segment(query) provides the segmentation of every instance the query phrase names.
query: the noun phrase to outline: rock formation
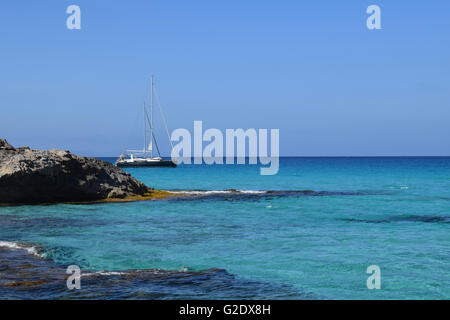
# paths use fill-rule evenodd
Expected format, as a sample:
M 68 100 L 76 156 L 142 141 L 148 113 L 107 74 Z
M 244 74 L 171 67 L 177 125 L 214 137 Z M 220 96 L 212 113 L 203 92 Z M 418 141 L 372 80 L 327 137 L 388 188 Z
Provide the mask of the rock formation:
M 75 155 L 68 151 L 54 150 L 47 151 L 39 150 L 32 150 L 28 147 L 14 148 L 4 139 L 0 139 L 0 204 L 31 204 L 65 202 L 86 202 L 109 199 L 125 199 L 129 197 L 147 197 L 155 191 L 137 180 L 121 169 L 112 164 L 98 159 L 79 156 Z

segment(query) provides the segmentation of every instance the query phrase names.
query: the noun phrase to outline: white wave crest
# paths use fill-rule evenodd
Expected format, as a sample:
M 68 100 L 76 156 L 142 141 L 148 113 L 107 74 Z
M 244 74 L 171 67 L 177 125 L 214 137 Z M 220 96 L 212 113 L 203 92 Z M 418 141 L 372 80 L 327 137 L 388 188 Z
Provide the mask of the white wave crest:
M 30 244 L 20 243 L 22 242 L 16 242 L 0 241 L 0 247 L 16 250 L 24 250 L 28 252 L 30 254 L 40 257 L 45 257 L 45 254 L 41 254 L 38 249 L 38 248 Z
M 114 276 L 125 275 L 128 273 L 124 272 L 108 271 L 96 271 L 98 272 L 87 273 L 81 274 L 82 277 L 85 276 L 101 275 L 102 276 Z
M 258 190 L 172 190 L 168 192 L 179 194 L 196 195 L 205 195 L 224 194 L 263 194 L 267 192 L 268 191 Z

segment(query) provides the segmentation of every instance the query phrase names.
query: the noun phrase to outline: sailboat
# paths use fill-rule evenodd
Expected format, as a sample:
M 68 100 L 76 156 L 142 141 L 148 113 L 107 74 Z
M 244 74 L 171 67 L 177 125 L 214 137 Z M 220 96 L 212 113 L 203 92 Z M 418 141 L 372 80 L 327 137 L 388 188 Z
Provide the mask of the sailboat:
M 176 167 L 177 163 L 172 160 L 166 160 L 161 157 L 156 139 L 154 133 L 154 128 L 153 124 L 154 116 L 154 86 L 153 75 L 151 76 L 150 113 L 150 120 L 146 108 L 145 101 L 143 106 L 144 122 L 144 146 L 142 150 L 129 150 L 125 153 L 121 153 L 115 164 L 119 167 Z M 157 100 L 158 104 L 171 145 L 173 147 L 168 129 L 163 112 L 158 99 Z M 150 129 L 150 141 L 147 147 L 147 124 Z M 153 157 L 153 144 L 155 144 L 158 155 L 157 157 Z

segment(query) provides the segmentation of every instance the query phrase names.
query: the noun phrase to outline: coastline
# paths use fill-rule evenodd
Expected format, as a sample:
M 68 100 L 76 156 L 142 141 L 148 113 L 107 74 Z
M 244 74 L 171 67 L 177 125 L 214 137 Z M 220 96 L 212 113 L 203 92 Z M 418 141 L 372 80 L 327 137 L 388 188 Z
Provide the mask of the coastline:
M 210 199 L 221 200 L 238 199 L 242 200 L 249 199 L 257 199 L 271 197 L 283 197 L 308 196 L 312 197 L 329 196 L 358 196 L 371 194 L 363 191 L 325 191 L 303 190 L 238 190 L 234 189 L 218 190 L 155 190 L 155 189 L 143 195 L 128 196 L 123 198 L 110 198 L 88 201 L 71 201 L 40 203 L 17 203 L 19 204 L 0 203 L 0 207 L 18 206 L 27 205 L 45 205 L 68 204 L 82 204 L 113 203 L 120 203 L 144 201 L 172 199 L 188 200 L 197 199 Z
M 159 190 L 154 190 L 146 194 L 142 195 L 129 196 L 122 198 L 108 198 L 96 200 L 86 201 L 69 201 L 55 202 L 33 203 L 0 203 L 0 207 L 11 207 L 27 205 L 33 206 L 46 205 L 69 204 L 86 204 L 109 203 L 121 203 L 141 201 L 160 200 L 168 198 L 177 195 L 169 191 Z
M 448 158 L 396 159 L 313 159 L 296 158 L 281 160 L 282 172 L 274 179 L 250 178 L 255 169 L 248 166 L 219 167 L 202 166 L 182 167 L 178 170 L 156 170 L 134 169 L 128 172 L 156 190 L 144 197 L 124 199 L 132 202 L 98 201 L 104 204 L 5 207 L 0 209 L 0 240 L 36 243 L 49 260 L 27 256 L 23 261 L 24 266 L 31 261 L 45 261 L 45 270 L 51 270 L 52 260 L 61 269 L 73 264 L 94 275 L 83 276 L 81 292 L 67 291 L 64 280 L 42 284 L 37 283 L 38 279 L 22 279 L 28 283 L 8 281 L 10 285 L 1 289 L 3 297 L 24 299 L 44 297 L 62 299 L 81 298 L 127 299 L 234 298 L 267 298 L 356 299 L 446 299 L 449 295 L 448 287 L 440 281 L 449 274 L 443 263 L 449 222 L 448 209 L 448 181 L 444 178 L 449 175 L 450 165 Z M 366 267 L 379 262 L 383 270 L 389 270 L 381 291 L 369 291 L 366 287 Z M 154 268 L 165 270 L 205 270 L 209 268 L 220 268 L 228 271 L 199 274 L 154 274 L 132 270 Z M 421 269 L 413 274 L 405 272 L 404 265 L 413 260 Z M 114 284 L 114 293 L 103 295 L 114 281 L 121 282 L 122 289 Z M 259 282 L 242 290 L 242 279 Z M 3 261 L 2 273 L 16 269 Z M 275 285 L 291 284 L 295 291 Z M 270 290 L 259 287 L 264 282 Z M 11 257 L 17 254 L 9 250 Z

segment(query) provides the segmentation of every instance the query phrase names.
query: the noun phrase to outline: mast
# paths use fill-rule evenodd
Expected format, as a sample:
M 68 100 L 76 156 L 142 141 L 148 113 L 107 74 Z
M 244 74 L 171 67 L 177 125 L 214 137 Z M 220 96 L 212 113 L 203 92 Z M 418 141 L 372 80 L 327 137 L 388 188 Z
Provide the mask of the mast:
M 151 120 L 150 126 L 151 132 L 150 136 L 151 144 L 152 146 L 153 138 L 153 84 L 153 75 L 151 75 Z M 151 156 L 153 159 L 153 149 L 152 147 L 150 151 L 151 152 Z
M 146 121 L 147 123 L 146 115 L 145 104 L 145 100 L 143 104 L 144 121 L 144 146 L 143 150 L 144 154 L 145 157 L 147 145 L 146 130 Z

